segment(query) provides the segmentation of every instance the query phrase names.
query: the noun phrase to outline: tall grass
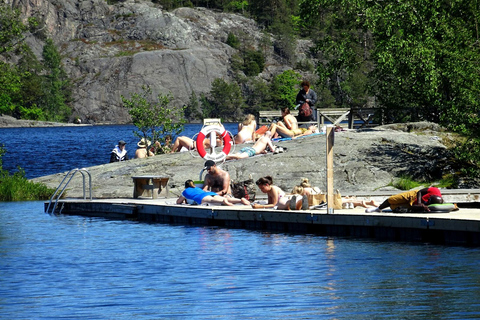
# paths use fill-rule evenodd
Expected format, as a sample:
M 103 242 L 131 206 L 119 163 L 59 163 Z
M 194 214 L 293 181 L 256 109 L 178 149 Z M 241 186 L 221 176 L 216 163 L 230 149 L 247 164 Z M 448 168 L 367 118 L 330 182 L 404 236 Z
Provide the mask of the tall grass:
M 25 178 L 25 174 L 23 170 L 20 170 L 12 175 L 7 171 L 0 168 L 0 201 L 26 201 L 45 200 L 49 199 L 55 190 L 46 186 L 46 185 L 29 181 Z
M 417 188 L 421 186 L 427 187 L 433 185 L 439 188 L 455 188 L 457 185 L 457 181 L 455 177 L 451 175 L 446 175 L 439 181 L 432 182 L 424 181 L 415 181 L 412 177 L 408 176 L 402 176 L 396 181 L 390 184 L 394 187 L 401 190 L 409 190 Z

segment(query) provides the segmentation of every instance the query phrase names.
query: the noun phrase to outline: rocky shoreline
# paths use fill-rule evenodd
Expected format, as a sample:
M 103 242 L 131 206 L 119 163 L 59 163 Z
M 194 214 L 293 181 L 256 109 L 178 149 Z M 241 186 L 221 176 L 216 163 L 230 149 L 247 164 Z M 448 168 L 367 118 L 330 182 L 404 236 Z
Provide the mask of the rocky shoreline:
M 334 188 L 339 190 L 342 195 L 368 191 L 374 192 L 383 191 L 394 192 L 401 191 L 392 187 L 392 182 L 402 176 L 412 176 L 415 180 L 438 181 L 444 175 L 456 172 L 458 168 L 452 166 L 450 153 L 442 142 L 450 139 L 451 135 L 436 124 L 422 122 L 420 123 L 395 124 L 362 130 L 349 130 L 335 133 L 334 156 Z M 284 147 L 285 153 L 263 155 L 250 158 L 225 162 L 219 166 L 229 172 L 233 181 L 255 180 L 263 176 L 269 175 L 273 177 L 274 183 L 288 192 L 305 177 L 309 178 L 313 185 L 325 190 L 326 172 L 325 164 L 326 142 L 325 135 L 316 135 L 295 140 L 275 142 L 275 144 Z M 148 159 L 136 159 L 124 162 L 99 165 L 87 168 L 92 177 L 93 198 L 118 198 L 133 197 L 133 183 L 132 176 L 149 175 L 169 176 L 170 196 L 176 196 L 180 194 L 187 179 L 198 180 L 205 161 L 197 155 L 187 152 L 156 156 Z M 52 175 L 36 178 L 31 181 L 46 183 L 49 187 L 56 188 L 67 173 L 59 173 Z M 73 178 L 66 193 L 68 197 L 83 197 L 82 178 Z M 463 185 L 459 188 L 478 188 L 479 183 L 471 180 L 469 185 Z M 237 151 L 243 146 L 236 145 Z
M 26 127 L 49 127 L 72 126 L 87 126 L 90 124 L 85 124 L 65 123 L 57 122 L 43 121 L 29 120 L 17 119 L 11 116 L 1 115 L 0 118 L 0 128 Z

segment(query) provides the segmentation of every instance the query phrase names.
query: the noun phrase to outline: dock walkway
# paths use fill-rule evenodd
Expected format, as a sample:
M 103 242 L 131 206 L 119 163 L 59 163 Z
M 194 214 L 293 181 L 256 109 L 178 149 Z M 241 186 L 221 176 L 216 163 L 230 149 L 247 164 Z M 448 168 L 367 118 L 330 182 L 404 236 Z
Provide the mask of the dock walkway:
M 199 225 L 294 233 L 363 238 L 373 238 L 378 240 L 423 242 L 439 244 L 475 246 L 480 246 L 480 209 L 470 208 L 462 208 L 458 211 L 446 213 L 423 213 L 395 214 L 386 212 L 378 213 L 365 213 L 364 208 L 335 210 L 333 214 L 327 214 L 327 209 L 321 210 L 291 211 L 283 210 L 253 209 L 249 206 L 236 205 L 231 207 L 223 206 L 189 205 L 177 205 L 174 198 L 166 199 L 96 199 L 92 200 L 74 199 L 59 200 L 58 205 L 55 212 L 63 214 L 141 221 L 151 223 L 163 223 L 189 225 Z M 45 208 L 49 205 L 47 201 Z

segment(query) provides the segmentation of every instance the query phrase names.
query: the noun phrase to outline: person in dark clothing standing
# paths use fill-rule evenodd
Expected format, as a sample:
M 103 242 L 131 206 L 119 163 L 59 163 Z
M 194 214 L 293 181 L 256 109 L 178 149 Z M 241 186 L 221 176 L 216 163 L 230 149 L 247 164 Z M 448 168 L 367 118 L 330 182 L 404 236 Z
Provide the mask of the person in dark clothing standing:
M 316 121 L 316 113 L 314 107 L 317 100 L 317 95 L 315 91 L 310 89 L 310 85 L 309 81 L 305 80 L 300 84 L 302 88 L 297 95 L 296 100 L 296 104 L 299 105 L 299 110 L 298 121 L 303 122 Z M 308 104 L 310 108 L 310 115 L 305 116 L 301 110 L 304 103 Z
M 127 153 L 127 151 L 125 148 L 126 142 L 122 140 L 121 139 L 118 143 L 118 144 L 112 151 L 110 157 L 110 163 L 115 162 L 129 160 Z

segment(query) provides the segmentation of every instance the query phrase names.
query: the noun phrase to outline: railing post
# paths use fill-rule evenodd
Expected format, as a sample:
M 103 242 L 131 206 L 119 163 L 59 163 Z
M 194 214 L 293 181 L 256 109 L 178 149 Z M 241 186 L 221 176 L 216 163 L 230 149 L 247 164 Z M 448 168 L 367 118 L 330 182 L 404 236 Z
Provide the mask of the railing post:
M 335 133 L 334 127 L 327 127 L 326 136 L 326 160 L 327 176 L 326 174 L 327 180 L 327 214 L 335 213 L 333 208 L 334 204 L 334 193 L 333 180 L 334 176 L 333 171 L 333 155 L 334 135 L 334 131 Z

